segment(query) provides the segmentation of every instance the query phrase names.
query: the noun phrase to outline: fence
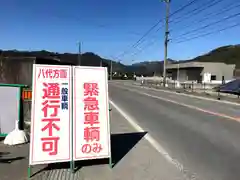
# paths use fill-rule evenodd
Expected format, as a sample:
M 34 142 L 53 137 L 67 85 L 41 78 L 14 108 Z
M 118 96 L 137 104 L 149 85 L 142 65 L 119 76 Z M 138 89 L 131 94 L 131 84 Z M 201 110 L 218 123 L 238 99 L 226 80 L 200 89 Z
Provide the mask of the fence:
M 190 92 L 195 93 L 204 93 L 206 94 L 220 97 L 221 96 L 235 98 L 239 98 L 239 95 L 236 95 L 224 93 L 220 93 L 216 91 L 217 87 L 222 84 L 218 83 L 220 82 L 210 83 L 205 83 L 187 82 L 169 81 L 167 82 L 167 86 L 166 88 L 170 90 L 174 90 Z M 135 84 L 136 84 L 149 87 L 158 88 L 163 88 L 163 82 L 162 80 L 158 80 L 142 79 L 138 78 Z
M 167 87 L 173 89 L 184 89 L 201 90 L 207 90 L 212 89 L 220 85 L 222 84 L 218 82 L 214 83 L 198 83 L 193 81 L 191 82 L 185 82 L 171 81 L 167 81 Z M 144 84 L 144 85 L 159 86 L 163 86 L 163 81 L 161 80 L 150 80 L 144 79 L 142 80 L 138 79 L 137 82 L 140 82 Z

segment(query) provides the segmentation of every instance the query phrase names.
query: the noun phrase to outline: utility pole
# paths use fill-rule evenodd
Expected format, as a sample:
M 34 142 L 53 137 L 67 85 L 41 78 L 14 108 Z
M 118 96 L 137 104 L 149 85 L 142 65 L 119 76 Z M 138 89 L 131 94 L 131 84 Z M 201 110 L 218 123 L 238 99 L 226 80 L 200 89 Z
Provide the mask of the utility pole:
M 135 73 L 136 75 L 135 71 L 134 69 L 133 74 L 134 80 L 135 78 Z M 133 59 L 132 62 L 132 66 L 134 62 L 134 61 Z
M 177 80 L 179 83 L 179 67 L 180 69 L 179 65 L 180 67 L 179 62 L 178 60 L 177 69 Z
M 78 45 L 78 65 L 81 66 L 81 42 L 79 42 Z
M 112 80 L 113 72 L 113 71 L 112 67 L 113 69 L 112 64 L 112 60 L 109 61 L 111 61 L 110 64 L 111 62 L 110 67 L 110 80 Z
M 168 46 L 169 38 L 168 40 L 169 30 L 169 20 L 170 4 L 170 0 L 164 0 L 164 1 L 166 4 L 166 12 L 165 27 L 165 34 L 164 49 L 164 62 L 163 77 L 163 84 L 165 88 L 166 82 L 166 67 L 167 63 L 168 51 Z

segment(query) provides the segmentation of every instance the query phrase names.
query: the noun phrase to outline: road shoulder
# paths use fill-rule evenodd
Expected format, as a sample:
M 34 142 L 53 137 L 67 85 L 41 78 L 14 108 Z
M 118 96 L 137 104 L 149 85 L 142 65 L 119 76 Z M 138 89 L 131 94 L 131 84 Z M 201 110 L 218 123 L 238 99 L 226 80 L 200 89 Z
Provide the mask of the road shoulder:
M 66 167 L 62 164 L 56 164 L 46 167 L 42 172 L 41 170 L 45 166 L 37 166 L 33 167 L 33 173 L 37 173 L 30 179 L 35 180 L 60 180 L 64 179 L 75 180 L 118 180 L 122 179 L 127 180 L 169 180 L 182 180 L 182 174 L 160 154 L 156 151 L 144 137 L 147 132 L 137 132 L 115 108 L 111 106 L 112 110 L 110 114 L 111 120 L 111 128 L 112 154 L 114 165 L 112 169 L 108 166 L 107 162 L 100 161 L 87 163 L 74 174 L 71 173 L 68 168 L 69 162 Z M 24 156 L 24 158 L 15 162 L 6 164 L 0 164 L 1 168 L 0 172 L 1 176 L 1 180 L 9 179 L 14 180 L 27 180 L 28 152 L 29 145 L 24 145 L 18 148 L 14 147 L 7 147 L 10 149 L 1 149 L 1 151 L 6 151 L 11 149 L 12 156 Z

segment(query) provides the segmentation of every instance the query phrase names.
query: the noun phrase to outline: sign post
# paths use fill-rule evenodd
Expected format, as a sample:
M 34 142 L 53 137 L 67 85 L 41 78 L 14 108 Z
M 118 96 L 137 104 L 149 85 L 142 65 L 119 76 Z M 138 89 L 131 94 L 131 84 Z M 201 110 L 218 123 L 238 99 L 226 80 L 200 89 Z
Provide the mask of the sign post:
M 71 157 L 70 168 L 72 173 L 76 172 L 75 171 L 75 164 L 73 156 L 73 137 L 74 139 L 73 132 L 74 128 L 73 123 L 73 104 L 74 100 L 72 99 L 74 99 L 73 94 L 73 88 L 71 88 L 71 95 L 70 93 L 71 97 Z M 73 72 L 71 69 L 71 85 L 73 85 L 74 79 Z
M 63 66 L 51 65 L 33 65 L 33 72 L 32 105 L 31 128 L 30 153 L 29 161 L 28 176 L 31 177 L 31 165 L 65 162 L 70 162 L 71 171 L 75 172 L 75 161 L 84 160 L 109 158 L 109 164 L 112 169 L 110 134 L 109 104 L 108 101 L 108 75 L 106 67 Z

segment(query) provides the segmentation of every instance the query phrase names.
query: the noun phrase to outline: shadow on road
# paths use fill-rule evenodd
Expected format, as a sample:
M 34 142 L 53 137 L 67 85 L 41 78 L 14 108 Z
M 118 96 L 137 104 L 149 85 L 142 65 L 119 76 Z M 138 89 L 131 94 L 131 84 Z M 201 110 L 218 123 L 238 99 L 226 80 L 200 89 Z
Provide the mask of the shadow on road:
M 3 156 L 11 154 L 8 152 L 0 152 L 0 163 L 5 163 L 9 164 L 13 162 L 13 161 L 25 159 L 25 157 L 21 157 L 7 158 L 3 157 Z
M 136 133 L 131 133 L 115 134 L 111 135 L 111 141 L 112 157 L 112 162 L 114 167 L 130 150 L 145 136 L 146 132 L 134 132 Z
M 114 167 L 130 150 L 143 138 L 146 133 L 147 132 L 135 132 L 133 133 L 112 134 L 111 137 L 111 144 L 112 162 L 112 167 Z M 90 160 L 76 161 L 75 164 L 76 171 L 80 169 L 82 167 L 87 166 L 100 165 L 109 164 L 109 159 L 98 159 L 96 160 Z M 70 168 L 70 164 L 71 163 L 68 162 L 64 163 L 56 163 L 48 164 L 45 168 L 40 170 L 40 171 L 34 173 L 32 176 L 34 176 L 44 171 L 49 171 L 57 169 L 68 169 Z

